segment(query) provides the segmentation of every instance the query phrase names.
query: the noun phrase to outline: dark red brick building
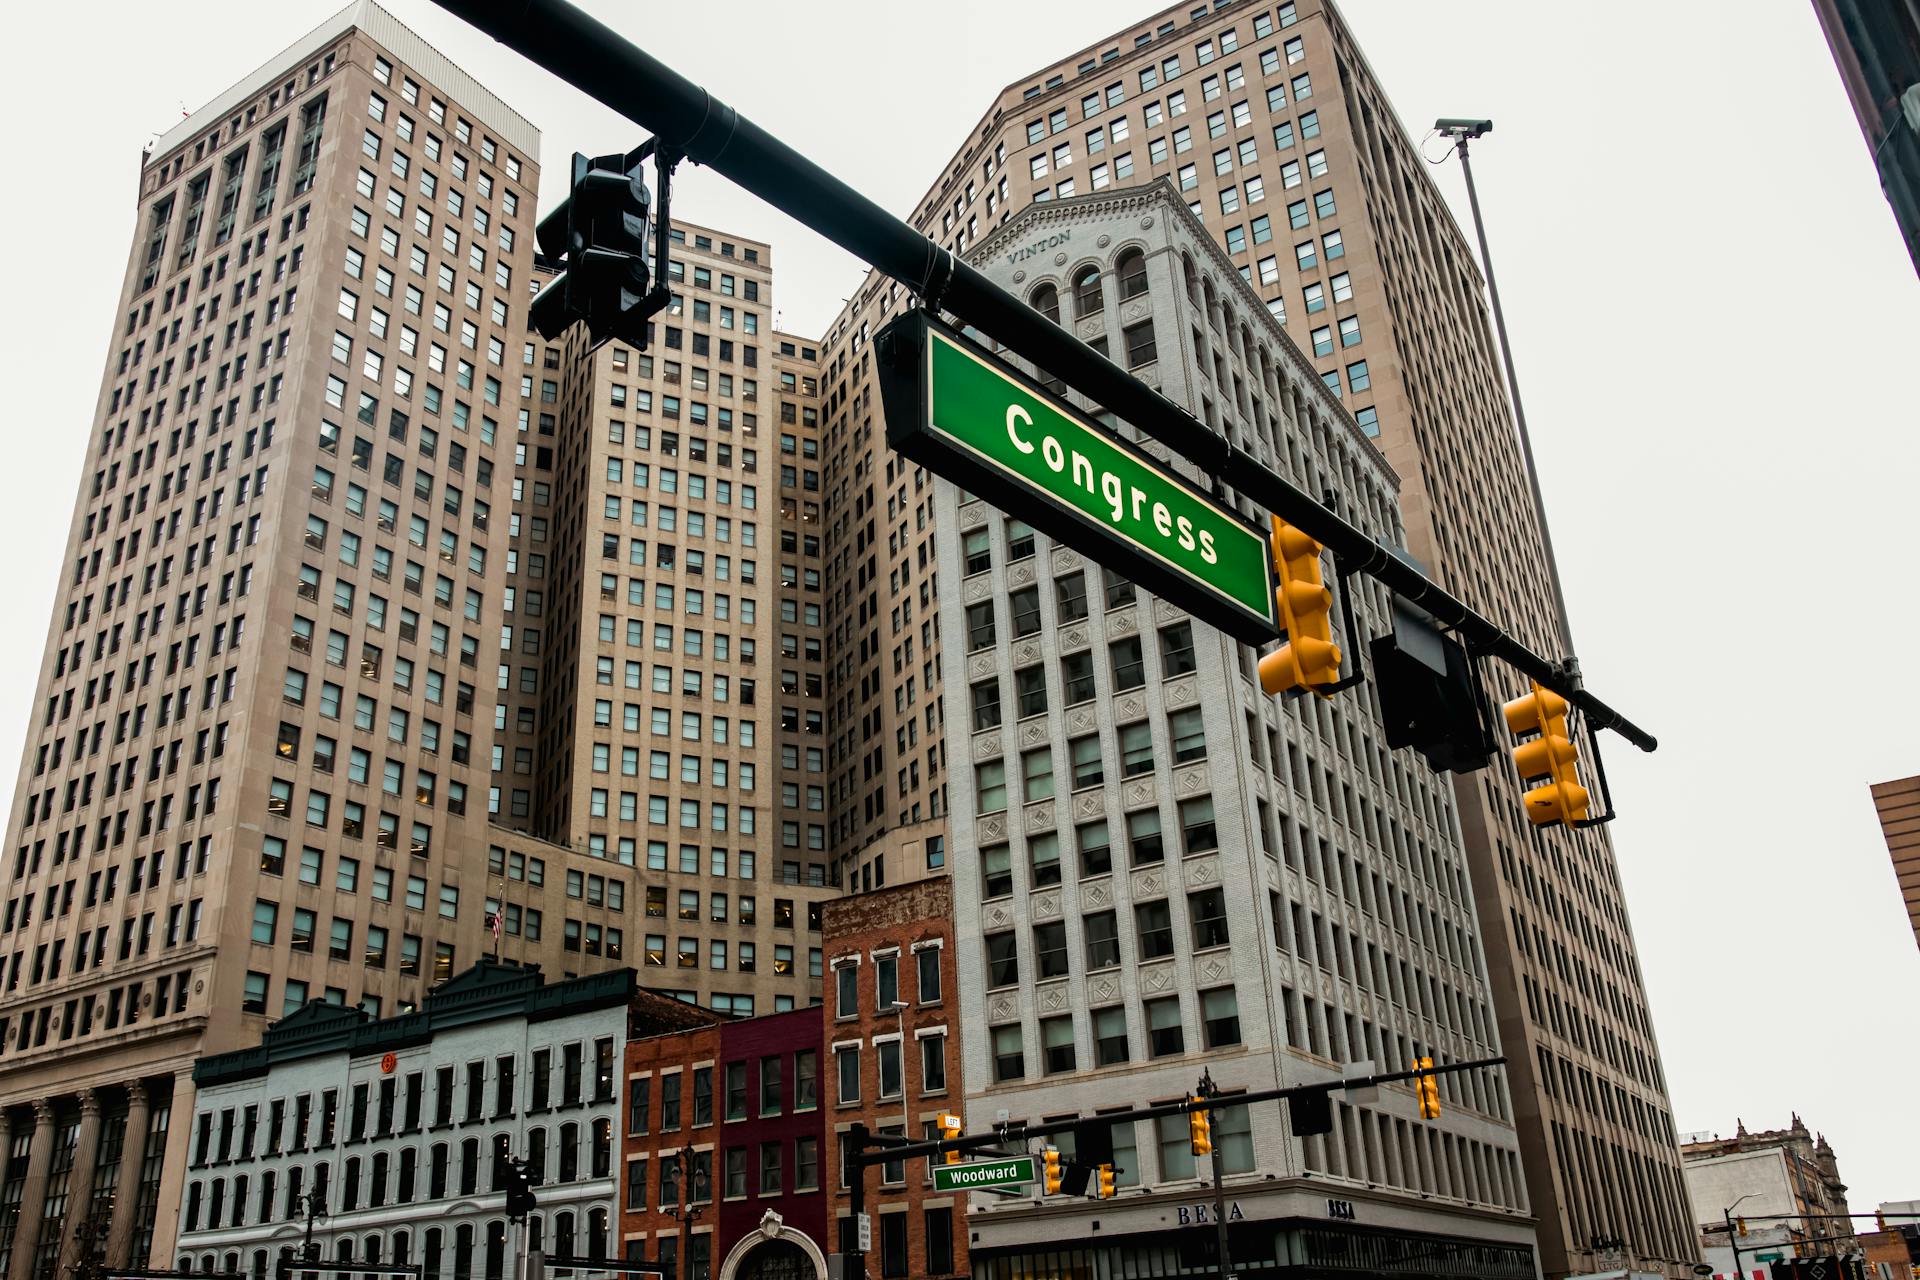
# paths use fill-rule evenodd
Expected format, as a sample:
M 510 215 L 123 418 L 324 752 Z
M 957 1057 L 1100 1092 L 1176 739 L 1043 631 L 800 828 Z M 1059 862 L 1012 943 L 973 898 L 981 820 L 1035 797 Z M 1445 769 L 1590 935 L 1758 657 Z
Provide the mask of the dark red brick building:
M 961 1105 L 959 1041 L 960 1023 L 952 930 L 952 884 L 945 876 L 862 894 L 822 905 L 822 943 L 825 961 L 823 1076 L 829 1168 L 834 1170 L 834 1251 L 844 1251 L 854 1242 L 848 1186 L 840 1155 L 840 1136 L 857 1120 L 875 1131 L 936 1137 L 937 1117 Z M 866 1258 L 866 1276 L 933 1280 L 969 1274 L 965 1194 L 934 1194 L 926 1159 L 866 1170 L 867 1211 L 873 1216 L 872 1250 Z
M 662 1261 L 671 1276 L 691 1275 L 694 1280 L 753 1280 L 823 1273 L 828 1245 L 820 1077 L 823 1061 L 822 1010 L 818 1006 L 736 1021 L 709 1014 L 700 1025 L 631 1039 L 626 1050 L 619 1228 L 626 1258 Z M 684 1229 L 674 1213 L 685 1203 L 700 1211 Z M 691 1256 L 691 1272 L 679 1266 L 683 1247 Z

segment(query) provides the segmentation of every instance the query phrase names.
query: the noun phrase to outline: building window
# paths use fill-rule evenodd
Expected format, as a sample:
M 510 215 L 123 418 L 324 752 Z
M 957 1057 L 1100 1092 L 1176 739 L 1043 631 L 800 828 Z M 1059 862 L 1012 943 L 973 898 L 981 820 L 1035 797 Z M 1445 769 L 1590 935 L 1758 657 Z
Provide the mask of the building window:
M 994 1077 L 997 1082 L 1017 1081 L 1025 1077 L 1021 1026 L 1016 1024 L 991 1028 L 991 1048 L 994 1070 Z

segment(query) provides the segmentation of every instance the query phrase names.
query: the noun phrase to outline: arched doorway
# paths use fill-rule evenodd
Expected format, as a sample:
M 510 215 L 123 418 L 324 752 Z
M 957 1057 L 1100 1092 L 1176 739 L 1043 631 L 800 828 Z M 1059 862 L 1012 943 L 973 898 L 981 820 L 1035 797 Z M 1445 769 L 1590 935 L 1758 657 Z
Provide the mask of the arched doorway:
M 718 1272 L 718 1280 L 825 1280 L 827 1270 L 825 1257 L 818 1244 L 803 1231 L 786 1227 L 780 1214 L 769 1210 L 763 1216 L 755 1231 L 741 1238 L 728 1253 Z
M 810 1259 L 799 1245 L 788 1239 L 759 1242 L 743 1258 L 735 1274 L 735 1280 L 814 1280 L 814 1270 Z

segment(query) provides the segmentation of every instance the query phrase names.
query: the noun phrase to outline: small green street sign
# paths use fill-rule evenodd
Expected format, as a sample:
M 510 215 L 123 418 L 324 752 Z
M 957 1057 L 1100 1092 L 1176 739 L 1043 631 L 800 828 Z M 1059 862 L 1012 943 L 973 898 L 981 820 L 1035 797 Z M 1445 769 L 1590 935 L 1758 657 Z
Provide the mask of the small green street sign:
M 891 447 L 1196 616 L 1250 644 L 1266 643 L 1278 635 L 1269 537 L 1231 508 L 1145 451 L 1094 423 L 1024 374 L 917 309 L 891 322 L 876 338 L 888 441 Z
M 936 1163 L 933 1168 L 935 1191 L 946 1192 L 996 1188 L 1032 1182 L 1035 1176 L 1033 1158 L 1029 1155 L 956 1164 Z

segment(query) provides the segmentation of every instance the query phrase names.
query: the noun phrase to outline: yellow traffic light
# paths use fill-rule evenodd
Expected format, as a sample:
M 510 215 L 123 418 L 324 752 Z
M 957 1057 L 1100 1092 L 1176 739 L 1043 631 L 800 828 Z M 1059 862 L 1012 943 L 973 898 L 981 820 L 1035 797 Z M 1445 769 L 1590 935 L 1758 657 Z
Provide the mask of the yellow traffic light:
M 952 1113 L 944 1113 L 938 1117 L 937 1123 L 942 1140 L 950 1140 L 958 1138 L 962 1134 L 963 1124 L 961 1117 Z M 958 1164 L 963 1162 L 962 1153 L 956 1150 L 949 1150 L 944 1153 L 946 1164 Z
M 1522 781 L 1532 785 L 1524 797 L 1527 819 L 1537 826 L 1578 820 L 1588 814 L 1589 794 L 1579 782 L 1576 768 L 1578 753 L 1567 726 L 1568 700 L 1535 682 L 1530 693 L 1504 704 L 1503 713 L 1510 731 L 1521 740 L 1511 753 Z
M 1736 1219 L 1737 1232 L 1740 1236 L 1744 1236 L 1748 1235 L 1747 1221 L 1745 1217 L 1740 1217 Z
M 1214 1149 L 1211 1141 L 1209 1112 L 1205 1109 L 1197 1108 L 1189 1112 L 1191 1148 L 1193 1155 L 1210 1155 Z M 1197 1105 L 1205 1100 L 1196 1094 L 1188 1100 Z
M 1278 582 L 1276 597 L 1279 624 L 1288 639 L 1280 648 L 1260 659 L 1259 674 L 1263 690 L 1271 696 L 1293 689 L 1305 690 L 1336 682 L 1342 658 L 1338 645 L 1333 641 L 1331 620 L 1332 596 L 1322 578 L 1320 558 L 1322 545 L 1275 515 L 1272 519 L 1271 549 Z
M 1061 1153 L 1053 1147 L 1048 1147 L 1043 1151 L 1044 1173 L 1044 1193 L 1050 1195 L 1060 1192 L 1062 1184 L 1062 1168 Z
M 1097 1189 L 1098 1198 L 1104 1199 L 1114 1197 L 1117 1193 L 1115 1185 L 1115 1176 L 1114 1167 L 1110 1164 L 1101 1164 L 1097 1171 L 1098 1176 Z
M 1438 1119 L 1442 1112 L 1440 1095 L 1436 1075 L 1422 1074 L 1415 1078 L 1416 1093 L 1421 1119 Z M 1434 1065 L 1432 1057 L 1420 1057 L 1412 1063 L 1415 1069 L 1424 1073 L 1430 1073 Z

